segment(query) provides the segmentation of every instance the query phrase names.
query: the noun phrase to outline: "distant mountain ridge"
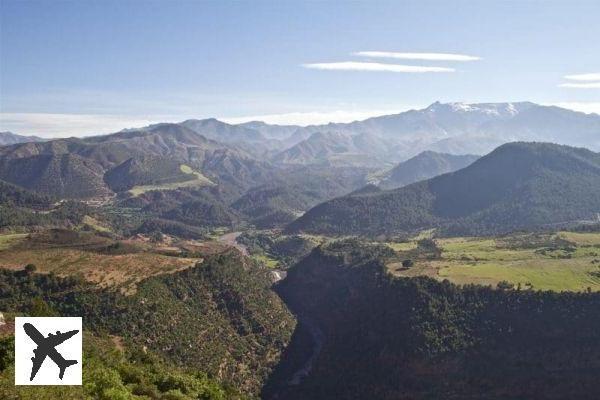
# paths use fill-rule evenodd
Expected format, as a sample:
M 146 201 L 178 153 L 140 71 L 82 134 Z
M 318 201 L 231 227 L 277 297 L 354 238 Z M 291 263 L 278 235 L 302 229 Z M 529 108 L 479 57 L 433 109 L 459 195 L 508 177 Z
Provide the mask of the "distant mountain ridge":
M 582 145 L 596 151 L 600 150 L 600 116 L 522 102 L 473 104 L 455 103 L 435 103 L 426 108 L 349 123 L 336 123 L 309 126 L 271 125 L 258 121 L 239 124 L 229 124 L 215 119 L 189 120 L 178 123 L 161 123 L 99 136 L 19 143 L 0 146 L 0 180 L 30 191 L 59 199 L 124 199 L 128 205 L 150 212 L 158 218 L 174 218 L 192 224 L 232 224 L 241 219 L 261 227 L 282 227 L 310 208 L 324 201 L 353 192 L 369 183 L 379 182 L 382 188 L 394 188 L 461 168 L 474 159 L 464 154 L 484 154 L 510 140 L 545 141 Z M 145 193 L 158 190 L 176 194 L 149 195 Z M 376 191 L 371 188 L 354 194 L 365 196 Z M 178 207 L 186 209 L 185 215 L 174 211 Z M 450 158 L 465 162 L 450 162 Z M 392 168 L 403 162 L 402 168 Z
M 311 165 L 366 166 L 389 167 L 426 151 L 459 155 L 470 154 L 483 155 L 505 143 L 517 141 L 536 141 L 586 147 L 600 152 L 600 115 L 583 113 L 553 106 L 545 106 L 529 102 L 499 103 L 445 103 L 435 102 L 426 108 L 370 118 L 362 121 L 303 126 L 291 125 L 272 125 L 258 120 L 239 124 L 229 124 L 212 118 L 200 120 L 186 120 L 179 124 L 210 139 L 239 148 L 256 157 L 276 164 Z
M 272 161 L 279 164 L 289 164 L 306 165 L 310 164 L 329 165 L 366 166 L 384 166 L 387 160 L 395 158 L 392 154 L 388 154 L 389 148 L 385 141 L 373 135 L 363 133 L 355 135 L 333 132 L 323 132 L 319 131 L 312 134 L 306 139 L 274 156 Z
M 414 157 L 397 165 L 379 176 L 373 179 L 372 183 L 376 183 L 380 187 L 384 189 L 393 189 L 409 185 L 416 182 L 461 169 L 476 161 L 480 157 L 473 155 L 455 155 L 430 151 L 425 151 Z
M 600 152 L 600 115 L 582 113 L 553 106 L 544 106 L 529 102 L 468 104 L 464 103 L 443 103 L 437 102 L 424 109 L 407 111 L 397 114 L 370 118 L 366 120 L 347 123 L 333 123 L 302 128 L 306 131 L 313 132 L 329 131 L 349 135 L 366 134 L 375 136 L 387 142 L 396 158 L 391 160 L 396 162 L 405 160 L 427 150 L 453 154 L 486 154 L 503 143 L 518 141 L 538 141 L 586 147 Z
M 537 141 L 584 147 L 600 152 L 600 115 L 582 113 L 554 106 L 545 106 L 530 102 L 484 103 L 444 103 L 436 102 L 425 108 L 406 111 L 401 113 L 374 117 L 361 121 L 304 126 L 288 125 L 272 125 L 257 120 L 239 124 L 229 124 L 213 118 L 187 120 L 178 124 L 209 139 L 240 149 L 262 160 L 277 163 L 301 165 L 322 164 L 363 166 L 368 165 L 389 166 L 408 159 L 424 151 L 432 151 L 457 155 L 471 154 L 482 155 L 507 142 L 520 141 Z M 137 132 L 151 130 L 162 123 L 139 129 L 129 129 L 122 132 Z
M 289 225 L 288 231 L 339 234 L 390 234 L 439 227 L 448 232 L 463 234 L 480 234 L 501 233 L 521 229 L 532 229 L 581 220 L 595 218 L 600 209 L 600 154 L 584 149 L 545 143 L 519 143 L 507 143 L 461 170 L 416 183 L 399 189 L 340 197 L 318 205 Z
M 26 136 L 15 134 L 6 130 L 5 132 L 0 132 L 0 146 L 10 145 L 14 144 L 30 142 L 38 142 L 47 140 L 36 136 Z

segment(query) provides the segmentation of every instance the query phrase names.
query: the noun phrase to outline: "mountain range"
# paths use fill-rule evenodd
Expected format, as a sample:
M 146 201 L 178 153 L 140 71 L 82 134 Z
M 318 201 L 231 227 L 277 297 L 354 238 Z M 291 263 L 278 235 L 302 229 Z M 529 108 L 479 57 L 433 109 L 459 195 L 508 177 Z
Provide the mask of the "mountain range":
M 549 142 L 600 150 L 600 115 L 583 113 L 552 106 L 539 105 L 531 102 L 469 104 L 436 102 L 423 109 L 370 118 L 362 121 L 305 126 L 285 125 L 271 125 L 258 121 L 249 122 L 235 125 L 219 121 L 213 118 L 201 120 L 187 120 L 175 125 L 186 128 L 188 137 L 194 132 L 204 137 L 243 151 L 247 154 L 275 164 L 316 165 L 391 166 L 428 150 L 456 155 L 470 154 L 483 155 L 504 143 L 515 141 L 530 141 Z M 165 130 L 166 124 L 156 124 L 144 128 L 130 129 L 111 135 L 102 136 L 106 142 L 118 137 L 127 138 L 145 131 L 154 132 Z M 0 135 L 0 145 L 42 140 L 35 137 L 24 137 L 5 132 Z M 83 139 L 88 142 L 95 139 Z
M 55 199 L 114 199 L 152 213 L 158 218 L 176 219 L 187 224 L 213 225 L 223 223 L 230 225 L 243 220 L 262 227 L 282 226 L 321 202 L 346 195 L 350 198 L 388 196 L 387 192 L 377 193 L 379 189 L 372 187 L 357 191 L 366 184 L 375 183 L 382 189 L 393 189 L 465 167 L 482 155 L 507 142 L 517 140 L 553 142 L 587 147 L 593 151 L 600 150 L 600 116 L 526 102 L 473 104 L 453 103 L 435 103 L 426 108 L 349 123 L 335 123 L 308 126 L 272 125 L 257 121 L 234 125 L 213 119 L 189 120 L 179 123 L 162 123 L 100 136 L 47 140 L 4 133 L 1 137 L 16 143 L 0 146 L 0 181 Z M 425 218 L 408 224 L 404 228 L 428 225 Z M 302 226 L 316 211 L 311 211 L 294 226 Z M 441 214 L 428 222 L 438 221 L 438 217 L 450 222 Z M 436 215 L 428 209 L 427 216 Z
M 546 143 L 532 143 L 516 142 L 503 145 L 466 168 L 394 190 L 361 192 L 337 198 L 316 206 L 291 224 L 287 229 L 292 232 L 302 232 L 340 234 L 394 234 L 438 227 L 448 232 L 460 234 L 498 234 L 520 229 L 533 229 L 595 219 L 600 210 L 600 154 L 586 149 Z
M 596 151 L 600 151 L 600 114 L 586 114 L 552 106 L 544 106 L 529 102 L 468 104 L 462 103 L 441 103 L 437 102 L 424 109 L 407 111 L 402 113 L 371 118 L 366 120 L 349 123 L 336 123 L 300 128 L 295 134 L 303 133 L 328 132 L 340 134 L 340 142 L 347 141 L 346 136 L 361 135 L 369 140 L 353 141 L 354 146 L 345 145 L 332 152 L 337 157 L 359 153 L 370 155 L 373 160 L 383 160 L 393 163 L 405 160 L 427 150 L 458 155 L 467 154 L 484 155 L 504 143 L 515 141 L 539 141 L 586 147 Z M 315 147 L 315 138 L 308 137 L 299 145 L 310 144 Z M 318 153 L 315 162 L 322 163 L 323 153 Z M 332 148 L 330 144 L 324 143 L 325 148 Z M 321 138 L 331 140 L 331 136 Z
M 207 138 L 184 126 L 177 124 L 159 124 L 145 129 L 124 131 L 109 135 L 84 138 L 69 138 L 43 142 L 18 144 L 10 146 L 0 147 L 0 179 L 45 194 L 70 198 L 86 198 L 107 196 L 113 193 L 131 189 L 135 186 L 144 186 L 177 182 L 192 179 L 195 172 L 204 174 L 236 190 L 244 190 L 268 178 L 269 170 L 266 164 L 240 149 Z M 188 173 L 182 171 L 181 166 L 188 166 Z

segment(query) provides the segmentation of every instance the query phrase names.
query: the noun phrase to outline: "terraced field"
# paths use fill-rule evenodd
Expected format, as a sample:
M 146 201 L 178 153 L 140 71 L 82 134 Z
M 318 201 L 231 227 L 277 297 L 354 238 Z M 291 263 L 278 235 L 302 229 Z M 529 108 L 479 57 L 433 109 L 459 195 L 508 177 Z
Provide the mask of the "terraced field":
M 516 287 L 560 291 L 600 291 L 600 233 L 582 233 L 561 232 L 551 235 L 522 235 L 499 238 L 462 238 L 442 239 L 435 241 L 441 250 L 441 256 L 430 259 L 418 255 L 417 240 L 389 245 L 397 251 L 401 259 L 410 259 L 414 261 L 414 267 L 403 268 L 401 263 L 390 263 L 389 268 L 392 273 L 399 276 L 416 276 L 425 275 L 442 280 L 446 279 L 459 284 L 473 283 L 496 286 L 499 282 L 506 281 Z

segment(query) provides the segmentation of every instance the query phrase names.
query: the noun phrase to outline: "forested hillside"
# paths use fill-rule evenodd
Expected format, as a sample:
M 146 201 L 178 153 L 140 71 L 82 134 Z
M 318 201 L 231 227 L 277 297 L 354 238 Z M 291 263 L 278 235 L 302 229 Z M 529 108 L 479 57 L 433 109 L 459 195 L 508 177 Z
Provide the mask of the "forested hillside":
M 312 254 L 290 270 L 278 290 L 294 312 L 301 316 L 299 321 L 311 321 L 322 333 L 320 350 L 309 374 L 296 386 L 286 383 L 290 376 L 276 374 L 265 392 L 265 398 L 309 399 L 397 399 L 401 398 L 420 399 L 523 399 L 574 398 L 591 399 L 600 395 L 600 389 L 596 384 L 600 358 L 600 293 L 577 294 L 495 289 L 481 286 L 458 286 L 425 278 L 393 278 L 385 272 L 384 260 L 392 254 L 383 247 L 366 246 L 356 241 L 342 241 L 314 250 Z M 307 346 L 297 340 L 287 352 L 293 356 L 295 346 Z
M 353 194 L 335 199 L 317 206 L 289 225 L 288 230 L 293 233 L 298 231 L 340 234 L 391 234 L 431 228 L 439 228 L 446 233 L 461 234 L 487 234 L 502 233 L 520 229 L 538 229 L 546 227 L 554 227 L 587 219 L 594 219 L 600 208 L 600 154 L 585 149 L 541 143 L 511 143 L 502 146 L 462 170 L 413 184 L 403 188 L 388 191 Z
M 295 325 L 293 318 L 279 298 L 270 290 L 271 278 L 267 270 L 244 259 L 236 251 L 211 257 L 192 269 L 142 280 L 134 295 L 126 296 L 114 290 L 98 288 L 75 278 L 64 278 L 21 271 L 0 271 L 0 308 L 4 311 L 31 314 L 41 307 L 54 315 L 83 316 L 87 334 L 109 334 L 121 337 L 128 348 L 146 348 L 154 354 L 169 368 L 203 372 L 223 385 L 231 385 L 246 395 L 256 394 L 288 342 Z
M 467 155 L 454 155 L 427 151 L 397 165 L 379 176 L 375 177 L 374 182 L 380 187 L 384 189 L 393 189 L 409 185 L 416 182 L 461 169 L 469 165 L 479 158 L 479 156 Z

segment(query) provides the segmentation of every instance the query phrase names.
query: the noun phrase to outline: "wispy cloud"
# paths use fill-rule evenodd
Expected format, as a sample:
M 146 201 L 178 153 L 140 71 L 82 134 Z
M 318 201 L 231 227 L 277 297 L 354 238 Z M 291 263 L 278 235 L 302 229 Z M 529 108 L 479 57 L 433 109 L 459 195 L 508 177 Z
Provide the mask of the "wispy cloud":
M 412 52 L 408 53 L 404 52 L 369 51 L 368 51 L 354 52 L 353 55 L 366 57 L 379 58 L 385 58 L 409 60 L 445 61 L 476 61 L 481 59 L 480 57 L 460 54 L 444 53 L 416 53 Z
M 563 83 L 558 85 L 559 87 L 566 88 L 587 89 L 596 89 L 600 88 L 600 80 L 599 82 L 595 82 L 575 83 Z
M 174 122 L 184 120 L 179 116 L 164 115 L 144 116 L 112 115 L 106 114 L 67 114 L 45 113 L 0 113 L 0 131 L 10 131 L 18 134 L 33 135 L 47 138 L 77 136 L 85 136 L 110 133 L 119 131 L 125 128 L 140 127 L 159 122 Z
M 343 71 L 366 71 L 385 72 L 408 73 L 428 73 L 432 72 L 436 73 L 443 72 L 453 72 L 456 70 L 452 68 L 440 67 L 417 66 L 393 64 L 366 62 L 359 62 L 348 61 L 344 62 L 318 63 L 305 64 L 301 65 L 306 68 L 322 70 Z
M 600 73 L 587 73 L 585 74 L 579 74 L 567 75 L 563 77 L 568 80 L 581 81 L 600 81 Z

